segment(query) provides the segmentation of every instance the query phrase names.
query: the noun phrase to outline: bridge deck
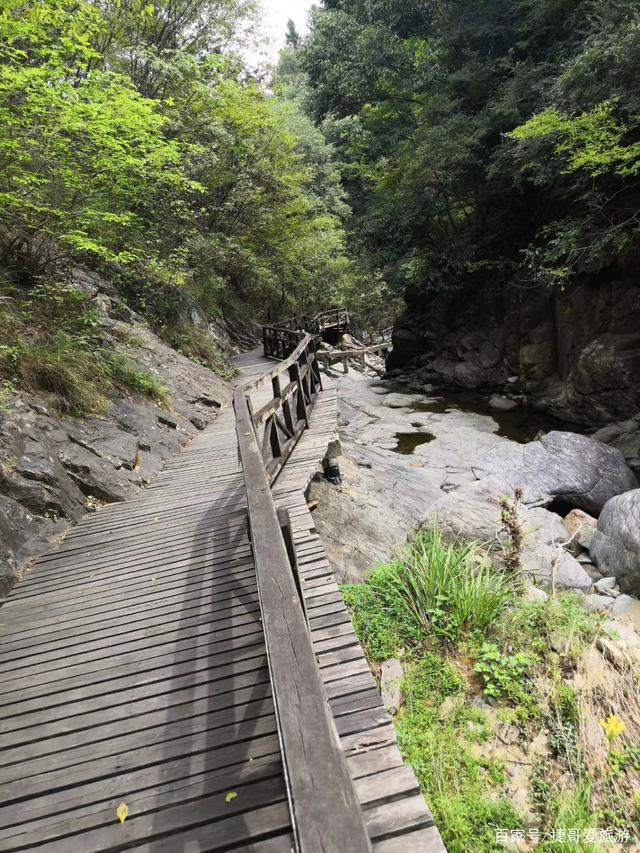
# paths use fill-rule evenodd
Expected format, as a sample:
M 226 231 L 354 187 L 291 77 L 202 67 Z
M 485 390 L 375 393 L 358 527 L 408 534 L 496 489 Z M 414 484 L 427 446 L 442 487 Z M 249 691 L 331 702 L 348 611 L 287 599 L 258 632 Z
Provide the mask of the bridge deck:
M 147 490 L 130 503 L 107 507 L 84 519 L 57 550 L 40 559 L 0 609 L 0 721 L 0 849 L 88 853 L 121 849 L 172 853 L 221 850 L 290 851 L 292 834 L 248 532 L 243 476 L 239 467 L 233 412 L 225 409 L 213 425 L 183 450 Z M 312 427 L 301 440 L 274 490 L 277 500 L 291 508 L 314 644 L 337 726 L 365 813 L 376 851 L 443 849 L 410 770 L 403 768 L 390 724 L 347 616 L 302 493 L 335 428 L 335 391 L 328 387 L 316 404 Z M 254 355 L 244 360 L 246 374 L 262 372 L 269 364 Z M 122 825 L 115 812 L 123 801 L 130 815 Z

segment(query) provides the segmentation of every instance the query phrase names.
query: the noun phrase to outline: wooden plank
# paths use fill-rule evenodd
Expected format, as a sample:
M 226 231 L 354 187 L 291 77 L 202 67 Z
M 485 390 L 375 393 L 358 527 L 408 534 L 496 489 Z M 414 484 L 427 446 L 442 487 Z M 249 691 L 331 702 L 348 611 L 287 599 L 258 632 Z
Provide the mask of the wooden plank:
M 240 452 L 247 491 L 247 501 L 266 642 L 279 730 L 283 742 L 285 771 L 289 788 L 296 836 L 303 853 L 331 849 L 365 853 L 371 846 L 352 781 L 331 720 L 306 625 L 291 572 L 267 478 L 258 449 L 253 438 L 253 431 L 244 391 L 237 391 L 234 398 Z

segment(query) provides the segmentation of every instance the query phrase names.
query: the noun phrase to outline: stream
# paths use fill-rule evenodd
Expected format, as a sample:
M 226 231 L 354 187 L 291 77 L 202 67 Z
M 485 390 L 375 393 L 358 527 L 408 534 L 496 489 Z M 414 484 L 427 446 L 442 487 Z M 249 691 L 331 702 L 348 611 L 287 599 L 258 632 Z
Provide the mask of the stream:
M 314 517 L 339 580 L 353 582 L 361 580 L 377 562 L 386 561 L 412 534 L 433 503 L 446 493 L 475 480 L 474 465 L 498 445 L 510 442 L 525 443 L 552 429 L 571 430 L 572 426 L 531 410 L 494 411 L 486 400 L 474 393 L 456 390 L 438 391 L 429 395 L 414 392 L 396 382 L 389 382 L 351 371 L 347 376 L 337 373 L 340 436 L 343 452 L 340 464 L 344 483 L 336 488 L 323 479 L 314 480 L 308 498 L 315 504 Z

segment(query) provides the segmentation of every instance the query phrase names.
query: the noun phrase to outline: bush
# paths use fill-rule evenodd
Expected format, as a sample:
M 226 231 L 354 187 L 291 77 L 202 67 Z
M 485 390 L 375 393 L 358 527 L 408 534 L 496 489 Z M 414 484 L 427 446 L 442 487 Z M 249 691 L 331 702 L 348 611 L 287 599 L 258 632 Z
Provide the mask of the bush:
M 516 829 L 523 825 L 523 819 L 513 804 L 504 794 L 504 770 L 495 762 L 479 756 L 473 745 L 491 737 L 491 727 L 483 711 L 471 705 L 465 684 L 456 667 L 440 654 L 427 652 L 420 660 L 413 662 L 403 683 L 405 706 L 396 722 L 399 744 L 406 759 L 413 767 L 447 848 L 452 853 L 464 853 L 471 850 L 487 853 L 496 849 L 495 829 Z M 453 710 L 445 713 L 443 702 L 454 696 Z
M 115 383 L 126 389 L 136 391 L 156 401 L 167 404 L 169 396 L 169 389 L 161 383 L 157 377 L 136 367 L 123 354 L 117 353 L 108 357 L 109 372 Z
M 474 630 L 484 631 L 498 618 L 508 604 L 516 598 L 520 589 L 520 579 L 493 566 L 474 544 L 446 543 L 437 528 L 430 528 L 418 536 L 414 542 L 393 562 L 373 574 L 369 580 L 370 586 L 380 598 L 389 603 L 405 624 L 410 634 L 434 633 L 448 640 L 457 640 L 464 632 Z
M 136 367 L 124 356 L 104 345 L 99 318 L 84 294 L 76 288 L 63 283 L 49 282 L 24 291 L 6 285 L 0 301 L 0 386 L 14 393 L 18 387 L 31 392 L 46 392 L 54 396 L 55 403 L 61 411 L 74 416 L 97 415 L 104 413 L 109 405 L 109 395 L 117 388 L 136 392 L 166 404 L 169 392 L 156 377 Z
M 188 326 L 182 326 L 176 329 L 166 332 L 170 345 L 177 349 L 190 359 L 210 369 L 223 379 L 230 380 L 238 376 L 238 370 L 233 366 L 212 335 L 201 329 Z

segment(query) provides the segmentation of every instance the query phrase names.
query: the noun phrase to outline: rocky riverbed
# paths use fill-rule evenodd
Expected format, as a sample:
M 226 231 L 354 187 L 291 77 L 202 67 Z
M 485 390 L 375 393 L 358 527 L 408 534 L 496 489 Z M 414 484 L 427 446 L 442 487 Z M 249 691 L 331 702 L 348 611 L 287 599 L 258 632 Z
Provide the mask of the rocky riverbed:
M 520 562 L 533 590 L 545 595 L 550 588 L 576 589 L 585 596 L 585 604 L 621 620 L 615 625 L 634 649 L 640 649 L 640 637 L 632 629 L 640 629 L 640 512 L 640 487 L 621 450 L 588 436 L 560 429 L 554 420 L 492 400 L 389 381 L 351 371 L 346 377 L 338 372 L 339 424 L 343 453 L 341 461 L 342 485 L 335 487 L 322 478 L 312 483 L 309 498 L 330 559 L 341 581 L 359 582 L 377 562 L 387 560 L 422 524 L 437 523 L 449 534 L 489 544 L 500 558 L 510 546 L 502 515 L 502 500 L 508 496 L 516 508 L 524 535 Z

